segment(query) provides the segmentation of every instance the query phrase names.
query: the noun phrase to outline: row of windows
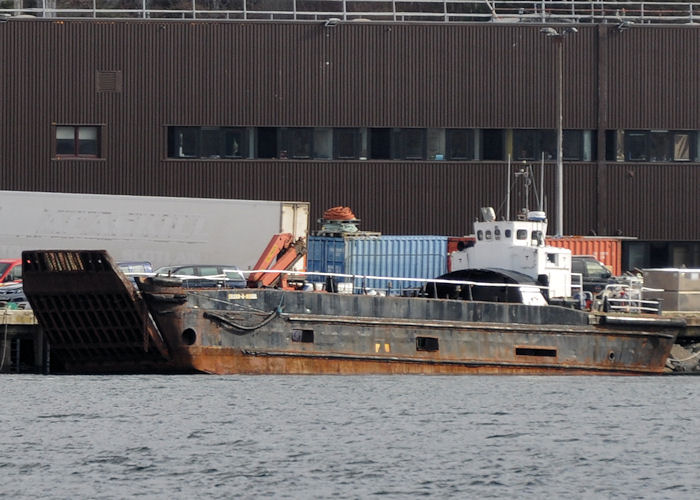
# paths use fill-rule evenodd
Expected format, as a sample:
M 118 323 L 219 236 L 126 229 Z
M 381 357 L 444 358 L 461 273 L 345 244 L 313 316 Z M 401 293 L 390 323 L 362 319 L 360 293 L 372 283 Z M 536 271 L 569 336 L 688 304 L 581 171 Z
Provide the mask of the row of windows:
M 508 151 L 514 151 L 513 160 L 539 160 L 543 153 L 546 160 L 556 157 L 555 131 L 546 130 L 381 128 L 294 128 L 176 127 L 168 127 L 168 157 L 209 159 L 232 158 L 320 159 L 357 160 L 377 159 L 386 160 L 447 160 L 458 161 L 481 160 L 506 160 Z M 564 159 L 592 161 L 595 153 L 593 131 L 567 130 L 564 134 Z
M 370 159 L 391 160 L 442 160 L 463 161 L 478 160 L 505 161 L 510 154 L 514 161 L 537 161 L 543 157 L 548 160 L 556 159 L 556 138 L 554 130 L 526 129 L 432 129 L 410 128 L 362 128 L 260 127 L 256 128 L 236 127 L 191 127 L 169 126 L 167 130 L 167 154 L 169 158 L 192 159 L 279 159 L 366 160 Z M 606 132 L 605 153 L 607 161 L 634 162 L 665 162 L 700 161 L 700 133 L 695 131 L 643 130 L 610 130 Z M 57 125 L 55 129 L 55 157 L 101 157 L 101 127 L 90 125 Z M 568 161 L 593 161 L 596 156 L 596 136 L 591 130 L 565 130 L 563 134 L 563 158 Z
M 516 232 L 516 240 L 527 240 L 529 234 L 532 241 L 538 244 L 544 241 L 544 236 L 542 231 L 537 230 L 530 232 L 525 229 L 518 229 Z M 477 230 L 476 236 L 479 241 L 486 240 L 493 240 L 491 239 L 500 240 L 501 238 L 501 232 L 499 228 L 495 228 L 492 234 L 492 230 Z M 506 229 L 504 232 L 505 239 L 510 239 L 512 235 L 511 229 Z

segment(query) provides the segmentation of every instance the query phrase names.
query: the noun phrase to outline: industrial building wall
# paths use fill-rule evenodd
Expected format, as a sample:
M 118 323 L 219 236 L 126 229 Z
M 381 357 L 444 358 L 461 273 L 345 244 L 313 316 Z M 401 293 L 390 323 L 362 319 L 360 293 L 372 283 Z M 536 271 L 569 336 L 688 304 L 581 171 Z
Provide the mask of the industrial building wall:
M 0 189 L 310 201 L 312 222 L 329 206 L 349 205 L 362 220 L 361 229 L 392 234 L 467 234 L 481 205 L 499 205 L 505 197 L 505 162 L 234 160 L 184 160 L 167 158 L 167 126 L 316 127 L 555 128 L 555 45 L 540 32 L 540 24 L 453 24 L 343 23 L 327 28 L 321 22 L 91 21 L 13 19 L 0 25 L 1 46 Z M 602 130 L 621 128 L 700 130 L 700 100 L 698 96 L 700 31 L 686 27 L 638 27 L 620 32 L 612 25 L 579 25 L 579 33 L 564 42 L 564 129 Z M 700 230 L 693 214 L 700 212 L 698 164 L 637 164 L 605 162 L 600 141 L 597 161 L 565 164 L 565 232 L 569 234 L 621 234 L 652 239 L 696 239 Z M 97 125 L 101 131 L 101 158 L 58 159 L 54 156 L 56 124 Z M 550 161 L 545 184 L 547 207 L 554 207 L 554 168 Z

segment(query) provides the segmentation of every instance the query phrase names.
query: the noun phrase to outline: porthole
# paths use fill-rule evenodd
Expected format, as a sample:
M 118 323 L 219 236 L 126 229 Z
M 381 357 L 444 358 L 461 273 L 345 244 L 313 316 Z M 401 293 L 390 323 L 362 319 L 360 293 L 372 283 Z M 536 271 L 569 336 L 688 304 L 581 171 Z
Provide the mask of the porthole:
M 184 344 L 189 346 L 193 345 L 196 341 L 197 336 L 195 331 L 193 329 L 189 328 L 182 332 L 182 339 Z

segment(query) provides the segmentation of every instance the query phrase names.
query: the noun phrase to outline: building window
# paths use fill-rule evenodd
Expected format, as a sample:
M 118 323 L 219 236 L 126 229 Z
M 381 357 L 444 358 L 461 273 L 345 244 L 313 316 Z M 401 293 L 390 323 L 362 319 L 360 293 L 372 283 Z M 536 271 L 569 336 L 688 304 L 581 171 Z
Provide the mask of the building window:
M 504 159 L 504 131 L 501 129 L 485 129 L 481 131 L 481 143 L 482 159 L 484 160 L 499 161 Z
M 432 160 L 444 160 L 446 157 L 446 129 L 439 129 L 431 128 L 427 130 L 427 159 Z
M 625 142 L 624 146 L 625 152 L 625 158 L 629 161 L 640 161 L 645 162 L 649 160 L 648 143 L 648 136 L 647 132 L 641 131 L 630 131 L 625 133 Z
M 541 161 L 543 153 L 546 160 L 554 160 L 557 156 L 557 146 L 556 131 L 550 130 L 516 129 L 513 133 L 513 160 Z M 564 160 L 573 161 L 591 161 L 594 149 L 593 135 L 590 131 L 578 130 L 563 130 L 562 135 L 562 152 Z
M 426 159 L 426 129 L 410 128 L 396 128 L 392 130 L 392 159 L 421 160 Z
M 261 127 L 256 130 L 257 146 L 257 158 L 276 158 L 278 154 L 278 150 L 277 129 L 270 127 Z
M 375 159 L 392 159 L 391 148 L 391 129 L 387 128 L 372 128 L 370 131 L 370 158 Z
M 100 127 L 94 126 L 72 126 L 62 125 L 56 127 L 56 156 L 65 157 L 100 157 Z
M 475 159 L 474 150 L 474 130 L 470 129 L 448 129 L 446 132 L 446 159 L 451 160 L 471 160 Z
M 665 131 L 650 131 L 649 136 L 649 157 L 651 162 L 665 162 L 672 161 L 673 157 L 673 135 Z
M 332 159 L 333 137 L 332 128 L 315 128 L 313 132 L 313 158 L 322 159 Z
M 199 149 L 198 145 L 199 139 L 199 127 L 170 127 L 168 131 L 168 156 L 178 158 L 194 158 L 199 157 Z
M 698 160 L 697 131 L 643 130 L 607 130 L 606 135 L 606 159 L 610 161 L 651 162 L 678 162 Z
M 583 160 L 588 161 L 592 160 L 591 149 L 590 145 L 592 134 L 588 134 L 582 130 L 564 130 L 562 134 L 562 150 L 564 160 L 573 161 L 579 161 Z
M 551 130 L 517 129 L 513 131 L 513 160 L 540 160 L 543 153 L 545 159 L 556 159 L 556 141 L 555 132 Z
M 361 132 L 359 128 L 335 128 L 333 131 L 333 158 L 338 159 L 359 159 L 361 156 Z
M 689 133 L 675 133 L 673 137 L 673 161 L 690 161 L 691 159 L 690 151 L 691 137 Z
M 248 158 L 248 133 L 245 128 L 225 127 L 177 127 L 168 127 L 168 157 L 175 158 L 195 158 L 210 159 L 233 158 Z
M 314 132 L 314 128 L 279 128 L 279 158 L 284 159 L 308 159 L 312 158 Z

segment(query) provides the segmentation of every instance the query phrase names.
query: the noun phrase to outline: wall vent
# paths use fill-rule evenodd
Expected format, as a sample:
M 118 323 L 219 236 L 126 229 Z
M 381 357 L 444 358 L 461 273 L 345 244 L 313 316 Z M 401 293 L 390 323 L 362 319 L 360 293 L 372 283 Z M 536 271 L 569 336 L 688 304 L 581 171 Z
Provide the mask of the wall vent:
M 96 76 L 96 88 L 98 93 L 109 92 L 121 93 L 122 89 L 122 71 L 97 71 Z

